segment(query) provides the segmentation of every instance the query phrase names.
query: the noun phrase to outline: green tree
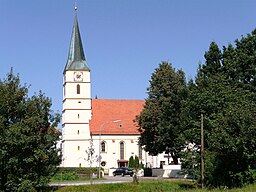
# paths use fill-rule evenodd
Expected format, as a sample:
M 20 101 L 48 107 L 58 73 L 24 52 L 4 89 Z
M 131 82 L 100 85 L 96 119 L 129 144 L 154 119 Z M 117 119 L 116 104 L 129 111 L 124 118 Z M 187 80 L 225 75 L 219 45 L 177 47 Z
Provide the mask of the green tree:
M 144 108 L 140 114 L 140 115 L 136 117 L 136 122 L 138 123 L 140 135 L 139 142 L 141 146 L 144 146 L 145 150 L 149 152 L 150 154 L 155 155 L 164 151 L 171 154 L 171 156 L 175 164 L 178 164 L 178 153 L 180 150 L 181 143 L 179 142 L 178 137 L 182 131 L 180 115 L 182 106 L 182 102 L 186 94 L 186 84 L 184 72 L 181 70 L 176 71 L 168 62 L 162 62 L 152 75 L 150 82 L 150 86 L 147 90 L 148 94 Z
M 133 183 L 134 183 L 138 184 L 139 182 L 137 175 L 138 173 L 138 171 L 141 167 L 142 169 L 142 164 L 139 163 L 139 159 L 137 155 L 135 155 L 135 159 L 132 155 L 129 159 L 129 168 L 133 168 L 134 169 L 133 172 L 134 172 L 133 177 Z
M 136 154 L 134 158 L 132 155 L 129 159 L 128 167 L 131 168 L 138 169 L 143 168 L 143 166 L 142 161 L 140 164 L 138 156 Z
M 256 29 L 254 30 L 253 30 L 251 34 L 247 34 L 247 36 L 246 37 L 242 36 L 241 40 L 236 39 L 235 42 L 235 47 L 234 47 L 230 44 L 226 47 L 223 48 L 223 54 L 224 58 L 223 61 L 223 67 L 225 70 L 227 77 L 230 81 L 231 82 L 237 86 L 241 87 L 244 89 L 255 92 L 256 90 L 256 66 L 255 68 L 256 62 Z
M 213 186 L 226 186 L 233 187 L 252 182 L 256 179 L 253 173 L 255 171 L 256 149 L 255 139 L 256 137 L 256 122 L 255 118 L 256 112 L 256 103 L 255 80 L 256 59 L 255 55 L 256 51 L 256 40 L 255 31 L 252 34 L 242 38 L 240 41 L 236 39 L 236 48 L 231 45 L 223 48 L 223 52 L 221 52 L 216 43 L 212 43 L 205 55 L 206 61 L 204 65 L 200 65 L 195 82 L 190 81 L 188 88 L 188 97 L 182 110 L 184 119 L 183 126 L 186 127 L 183 135 L 186 139 L 187 143 L 195 143 L 198 147 L 200 144 L 200 122 L 199 118 L 201 113 L 204 113 L 205 160 L 205 178 L 206 184 Z M 183 157 L 183 162 L 188 162 L 186 157 Z M 188 169 L 192 165 L 187 165 Z M 198 160 L 197 164 L 201 163 Z
M 5 80 L 0 80 L 0 163 L 0 191 L 25 191 L 29 188 L 29 191 L 37 191 L 45 187 L 53 175 L 56 171 L 61 159 L 58 150 L 55 148 L 60 135 L 56 128 L 60 118 L 58 114 L 53 114 L 50 108 L 51 106 L 51 100 L 48 98 L 41 92 L 37 95 L 33 95 L 32 97 L 28 97 L 28 86 L 20 86 L 20 79 L 18 75 L 14 75 L 12 69 Z
M 134 168 L 134 157 L 132 155 L 129 159 L 128 166 L 130 168 Z
M 135 169 L 139 169 L 140 168 L 140 164 L 138 156 L 136 155 L 134 159 L 134 167 Z

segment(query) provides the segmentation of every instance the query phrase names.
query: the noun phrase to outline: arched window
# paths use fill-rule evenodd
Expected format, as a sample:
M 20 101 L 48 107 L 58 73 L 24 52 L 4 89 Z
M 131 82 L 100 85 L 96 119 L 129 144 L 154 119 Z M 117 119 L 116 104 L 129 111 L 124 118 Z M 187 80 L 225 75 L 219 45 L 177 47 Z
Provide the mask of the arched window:
M 120 158 L 121 160 L 124 159 L 124 143 L 122 140 L 120 143 Z
M 104 140 L 102 143 L 101 141 L 101 152 L 106 152 L 106 144 Z
M 77 84 L 77 94 L 80 94 L 80 86 L 81 85 Z

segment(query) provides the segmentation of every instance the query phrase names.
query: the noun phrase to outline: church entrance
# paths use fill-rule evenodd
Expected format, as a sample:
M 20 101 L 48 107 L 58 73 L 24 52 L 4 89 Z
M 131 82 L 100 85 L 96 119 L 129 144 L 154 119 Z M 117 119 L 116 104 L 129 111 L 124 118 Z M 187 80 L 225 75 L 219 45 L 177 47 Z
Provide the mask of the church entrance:
M 118 167 L 128 167 L 128 161 L 126 160 L 118 160 L 117 163 L 118 163 Z

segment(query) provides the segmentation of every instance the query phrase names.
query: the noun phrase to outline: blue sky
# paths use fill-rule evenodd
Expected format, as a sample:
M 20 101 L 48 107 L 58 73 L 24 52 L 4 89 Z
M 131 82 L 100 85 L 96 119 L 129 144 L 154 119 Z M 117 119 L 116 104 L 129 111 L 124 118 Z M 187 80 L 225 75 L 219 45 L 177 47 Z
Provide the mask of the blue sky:
M 188 79 L 195 76 L 199 61 L 204 62 L 204 54 L 213 40 L 221 47 L 229 43 L 233 43 L 235 39 L 251 32 L 256 26 L 256 0 L 125 0 L 78 0 L 78 20 L 86 57 L 91 70 L 92 92 L 92 97 L 115 99 L 143 99 L 147 97 L 146 91 L 151 75 L 160 62 L 164 60 L 171 62 L 176 69 L 183 69 Z M 54 111 L 62 111 L 62 76 L 64 67 L 66 63 L 74 18 L 74 0 L 23 0 L 0 0 L 0 78 L 3 79 L 13 66 L 15 73 L 19 73 L 23 83 L 30 85 L 30 94 L 38 93 L 41 89 L 48 97 L 52 98 Z

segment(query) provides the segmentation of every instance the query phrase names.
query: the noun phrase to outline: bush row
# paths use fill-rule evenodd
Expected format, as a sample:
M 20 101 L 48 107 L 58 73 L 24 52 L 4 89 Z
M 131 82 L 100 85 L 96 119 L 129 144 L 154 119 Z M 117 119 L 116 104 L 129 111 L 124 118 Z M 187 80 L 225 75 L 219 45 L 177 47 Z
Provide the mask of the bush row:
M 60 167 L 58 171 L 58 173 L 72 173 L 81 174 L 96 173 L 98 172 L 98 168 L 96 167 L 90 167 L 92 168 L 88 167 Z

